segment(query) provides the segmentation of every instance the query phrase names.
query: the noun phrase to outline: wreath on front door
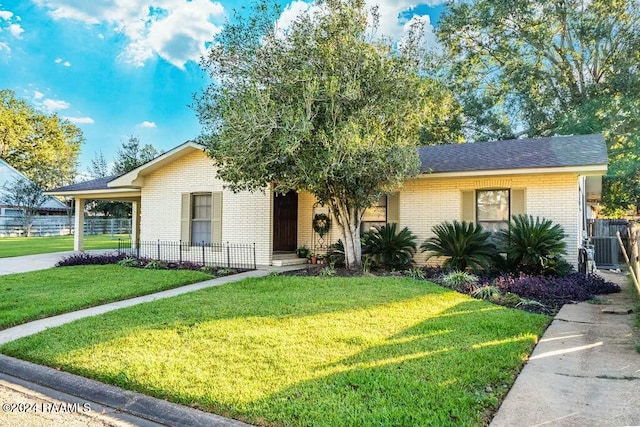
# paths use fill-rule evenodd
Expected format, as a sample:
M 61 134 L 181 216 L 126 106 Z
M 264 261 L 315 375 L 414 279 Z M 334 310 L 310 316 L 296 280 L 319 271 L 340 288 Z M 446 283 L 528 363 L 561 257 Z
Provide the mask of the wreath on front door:
M 323 213 L 320 213 L 315 215 L 312 222 L 313 230 L 317 233 L 322 237 L 330 230 L 331 224 L 331 220 L 328 215 Z

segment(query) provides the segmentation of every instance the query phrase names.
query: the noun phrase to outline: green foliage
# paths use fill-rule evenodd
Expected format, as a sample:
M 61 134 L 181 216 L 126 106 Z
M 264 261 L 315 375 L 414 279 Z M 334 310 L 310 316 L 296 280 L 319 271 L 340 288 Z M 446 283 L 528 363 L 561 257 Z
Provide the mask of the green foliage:
M 404 271 L 407 276 L 417 280 L 424 280 L 426 279 L 426 275 L 424 271 L 420 268 L 411 268 L 411 269 Z
M 397 232 L 397 224 L 393 223 L 378 227 L 374 227 L 365 234 L 363 238 L 363 253 L 371 256 L 373 262 L 377 265 L 390 269 L 405 269 L 413 263 L 413 257 L 416 252 L 417 246 L 417 237 L 406 227 Z
M 145 269 L 158 270 L 164 270 L 168 268 L 165 262 L 158 260 L 152 260 L 148 262 L 147 262 L 145 266 L 144 267 Z
M 197 101 L 198 116 L 205 129 L 201 138 L 218 169 L 218 176 L 228 183 L 232 190 L 263 190 L 268 183 L 278 192 L 285 193 L 291 190 L 309 192 L 333 211 L 344 246 L 345 262 L 348 267 L 357 267 L 361 260 L 361 249 L 359 232 L 362 213 L 386 192 L 395 190 L 404 180 L 419 171 L 419 160 L 415 147 L 423 130 L 433 119 L 442 126 L 442 118 L 452 116 L 440 113 L 440 98 L 448 95 L 437 82 L 426 77 L 419 67 L 422 54 L 419 28 L 413 28 L 398 49 L 386 40 L 372 38 L 378 23 L 376 11 L 371 12 L 374 19 L 370 22 L 364 0 L 335 0 L 318 2 L 319 6 L 301 14 L 285 29 L 272 25 L 280 13 L 275 1 L 263 0 L 254 5 L 251 16 L 236 16 L 215 39 L 201 65 L 216 82 L 205 90 Z M 427 135 L 428 141 L 437 139 L 436 135 Z
M 331 266 L 326 266 L 319 271 L 318 275 L 321 277 L 332 277 L 336 276 L 337 272 L 335 268 Z
M 118 149 L 111 174 L 122 174 L 130 171 L 145 163 L 149 162 L 160 154 L 156 148 L 149 144 L 141 146 L 139 138 L 132 135 L 127 140 L 122 142 L 122 146 Z
M 135 258 L 126 258 L 121 260 L 117 263 L 117 264 L 124 267 L 138 267 L 139 265 L 139 263 L 137 259 Z
M 475 139 L 501 139 L 526 135 L 530 137 L 563 134 L 584 134 L 603 133 L 608 144 L 610 160 L 608 176 L 602 191 L 607 213 L 620 212 L 637 205 L 640 197 L 640 169 L 638 165 L 640 110 L 640 5 L 636 0 L 569 0 L 560 2 L 529 0 L 479 0 L 471 2 L 452 2 L 440 19 L 438 35 L 444 49 L 445 78 L 463 106 L 466 118 L 465 131 Z
M 502 296 L 499 288 L 495 286 L 491 285 L 487 285 L 478 288 L 471 292 L 471 294 L 473 297 L 485 300 L 494 301 L 498 300 Z
M 442 267 L 462 271 L 470 268 L 475 271 L 487 269 L 491 264 L 496 249 L 489 239 L 491 235 L 488 231 L 483 230 L 481 226 L 471 222 L 461 221 L 454 221 L 441 223 L 433 227 L 432 231 L 435 236 L 428 239 L 419 247 L 424 252 L 429 252 L 427 259 L 434 257 L 447 257 Z
M 330 250 L 328 254 L 328 262 L 333 265 L 338 266 L 345 266 L 345 261 L 344 244 L 340 238 L 335 244 L 331 245 Z
M 84 139 L 80 129 L 69 121 L 61 118 L 56 114 L 48 115 L 39 111 L 23 100 L 17 98 L 12 90 L 0 90 L 0 157 L 39 186 L 46 189 L 70 183 L 74 180 L 77 157 Z
M 119 175 L 128 172 L 157 157 L 160 153 L 155 147 L 149 144 L 141 146 L 139 138 L 134 136 L 129 136 L 127 141 L 123 141 L 117 152 L 112 169 L 109 170 L 107 163 L 101 150 L 92 160 L 89 172 L 93 179 L 102 178 L 114 175 Z M 92 212 L 97 212 L 108 217 L 122 218 L 131 216 L 132 210 L 131 203 L 103 200 L 92 200 L 88 205 L 88 209 Z
M 499 231 L 499 237 L 502 249 L 506 252 L 508 263 L 515 269 L 528 274 L 545 274 L 559 262 L 554 260 L 560 258 L 565 252 L 566 243 L 563 239 L 567 236 L 561 226 L 547 219 L 538 217 L 534 220 L 533 216 L 521 215 L 513 216 L 508 229 Z
M 477 276 L 468 273 L 463 271 L 453 271 L 444 275 L 438 280 L 442 285 L 446 287 L 460 292 L 469 293 L 477 286 L 479 280 Z

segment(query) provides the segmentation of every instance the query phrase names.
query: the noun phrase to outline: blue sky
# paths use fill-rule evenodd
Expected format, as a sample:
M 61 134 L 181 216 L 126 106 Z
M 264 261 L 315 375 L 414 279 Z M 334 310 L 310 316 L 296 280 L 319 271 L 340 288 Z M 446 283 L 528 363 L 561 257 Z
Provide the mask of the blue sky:
M 245 2 L 229 0 L 0 0 L 0 89 L 10 89 L 40 110 L 67 118 L 81 128 L 86 139 L 79 158 L 79 172 L 83 173 L 100 150 L 110 162 L 121 142 L 134 135 L 164 151 L 198 135 L 201 129 L 194 112 L 190 107 L 193 95 L 210 82 L 199 67 L 198 60 L 206 46 L 223 27 L 226 17 Z M 428 41 L 433 42 L 433 26 L 442 10 L 444 0 L 367 0 L 368 5 L 378 5 L 381 17 L 381 32 L 397 39 L 402 37 L 403 30 L 411 19 L 423 19 Z M 285 23 L 307 6 L 303 1 L 283 2 L 284 11 L 281 20 Z

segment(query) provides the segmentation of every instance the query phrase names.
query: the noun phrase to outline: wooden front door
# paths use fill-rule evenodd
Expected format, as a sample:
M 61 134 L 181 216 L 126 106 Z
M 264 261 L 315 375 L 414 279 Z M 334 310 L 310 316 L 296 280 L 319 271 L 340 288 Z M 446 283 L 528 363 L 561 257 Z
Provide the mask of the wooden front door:
M 298 201 L 298 194 L 292 191 L 284 195 L 278 194 L 274 194 L 273 222 L 273 251 L 294 251 L 297 246 Z

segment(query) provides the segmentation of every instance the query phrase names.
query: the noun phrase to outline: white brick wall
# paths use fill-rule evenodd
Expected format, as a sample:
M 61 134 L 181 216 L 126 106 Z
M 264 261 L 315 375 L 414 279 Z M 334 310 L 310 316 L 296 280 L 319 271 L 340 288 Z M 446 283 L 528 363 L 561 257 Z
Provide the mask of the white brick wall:
M 462 214 L 461 191 L 466 190 L 473 190 L 485 188 L 504 188 L 525 189 L 525 208 L 528 215 L 544 217 L 562 226 L 566 234 L 567 250 L 566 259 L 571 263 L 576 263 L 580 232 L 578 178 L 576 174 L 551 174 L 547 175 L 529 175 L 483 179 L 476 178 L 416 179 L 406 182 L 400 193 L 400 227 L 407 227 L 418 236 L 420 245 L 426 238 L 432 237 L 431 230 L 433 226 L 446 221 L 461 220 Z M 418 254 L 416 262 L 425 263 L 425 254 Z
M 261 265 L 271 264 L 272 248 L 272 235 L 273 197 L 271 192 L 256 193 L 242 192 L 235 194 L 223 188 L 223 182 L 216 178 L 212 161 L 204 153 L 194 152 L 145 177 L 142 193 L 141 224 L 141 240 L 169 240 L 176 241 L 180 239 L 180 206 L 182 193 L 223 191 L 223 241 L 234 243 L 256 243 L 257 263 Z M 407 227 L 418 236 L 419 244 L 431 235 L 431 228 L 442 222 L 461 218 L 461 191 L 488 188 L 510 188 L 525 189 L 525 205 L 527 214 L 548 218 L 562 226 L 567 234 L 567 261 L 576 263 L 580 232 L 578 180 L 577 174 L 549 174 L 543 175 L 509 176 L 493 178 L 474 178 L 416 179 L 406 182 L 400 193 L 400 227 Z M 307 193 L 299 193 L 297 246 L 313 247 L 312 222 L 315 197 Z M 337 227 L 334 220 L 329 238 L 333 244 L 339 239 Z M 419 253 L 415 260 L 420 263 L 425 263 L 425 255 Z
M 256 243 L 256 262 L 260 265 L 268 265 L 271 261 L 272 238 L 271 234 L 272 202 L 271 192 L 257 193 L 242 192 L 234 193 L 223 188 L 223 182 L 216 178 L 212 160 L 201 152 L 194 152 L 145 177 L 142 192 L 141 225 L 141 241 L 158 240 L 180 241 L 181 213 L 181 193 L 223 191 L 222 238 L 223 242 L 238 243 Z

